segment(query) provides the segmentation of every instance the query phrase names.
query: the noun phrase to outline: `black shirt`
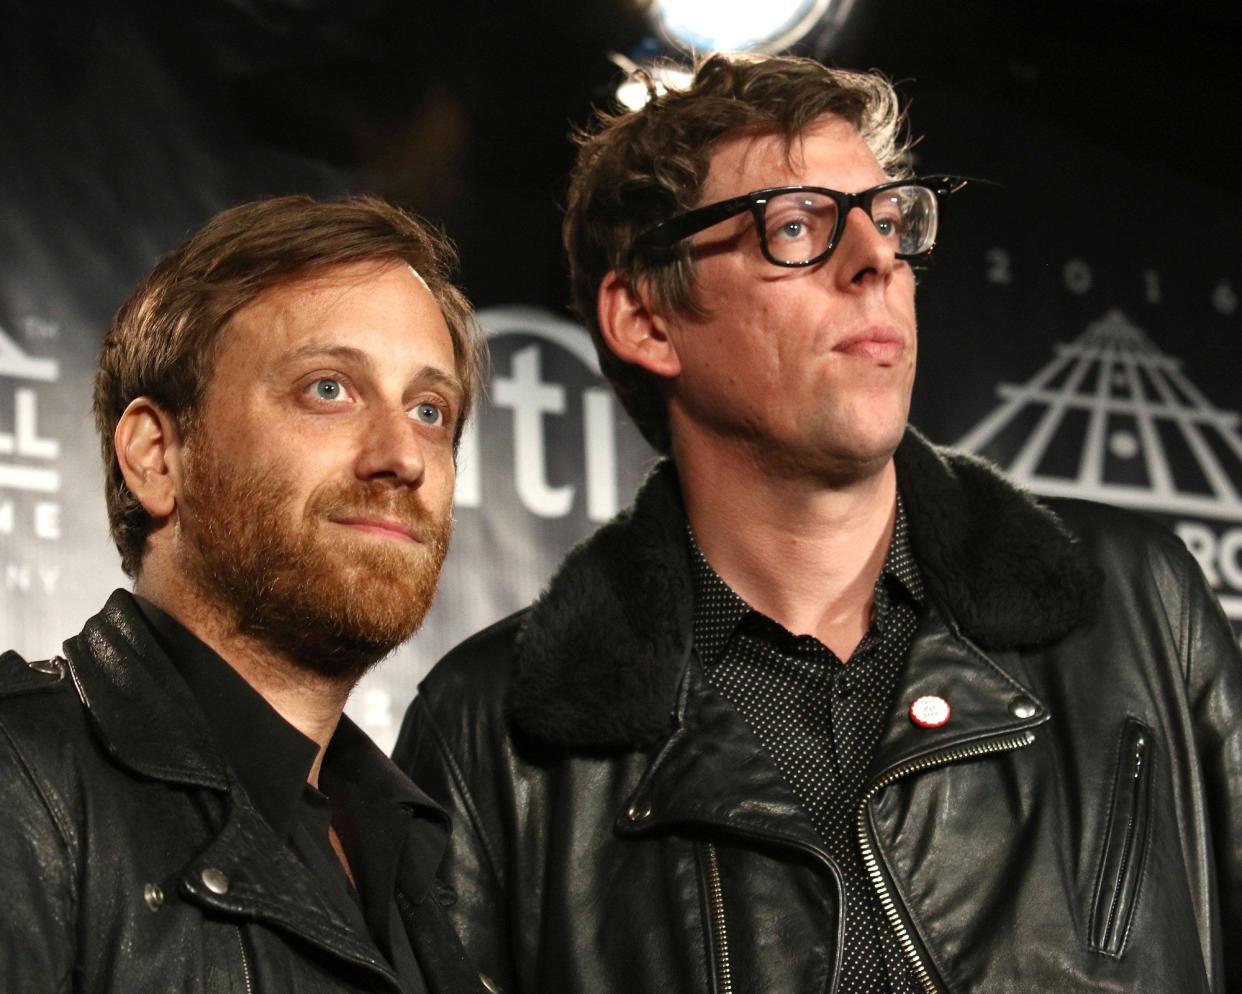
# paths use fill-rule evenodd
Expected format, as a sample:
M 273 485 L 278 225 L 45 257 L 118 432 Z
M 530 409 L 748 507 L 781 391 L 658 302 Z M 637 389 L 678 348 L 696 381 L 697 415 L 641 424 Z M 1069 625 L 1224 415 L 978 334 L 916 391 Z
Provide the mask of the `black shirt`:
M 855 994 L 912 994 L 919 988 L 883 914 L 862 860 L 857 830 L 857 815 L 877 745 L 892 715 L 897 682 L 907 659 L 924 597 L 922 581 L 911 551 L 904 512 L 898 499 L 894 535 L 874 591 L 874 610 L 869 630 L 846 664 L 812 635 L 796 635 L 749 606 L 710 566 L 690 533 L 691 558 L 695 595 L 693 634 L 695 647 L 709 681 L 731 702 L 756 735 L 803 806 L 842 875 L 845 890 L 844 939 L 839 990 Z
M 282 718 L 225 660 L 173 618 L 143 598 L 134 598 L 163 648 L 189 686 L 204 713 L 219 750 L 264 820 L 314 874 L 334 909 L 363 936 L 370 936 L 408 994 L 426 994 L 427 989 L 396 904 L 395 885 L 398 875 L 413 892 L 426 893 L 449 841 L 445 816 L 405 778 L 397 774 L 377 747 L 344 715 L 324 754 L 317 790 L 306 781 L 318 749 L 315 743 Z M 329 841 L 329 826 L 335 827 L 358 887 L 352 885 Z

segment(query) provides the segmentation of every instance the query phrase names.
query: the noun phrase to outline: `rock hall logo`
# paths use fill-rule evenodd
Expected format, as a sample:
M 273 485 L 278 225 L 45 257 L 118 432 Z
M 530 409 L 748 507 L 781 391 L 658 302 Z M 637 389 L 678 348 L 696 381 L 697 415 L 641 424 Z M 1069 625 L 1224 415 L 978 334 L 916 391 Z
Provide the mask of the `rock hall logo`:
M 957 443 L 958 447 L 994 459 L 1014 481 L 1041 495 L 1088 498 L 1151 513 L 1168 522 L 1198 560 L 1236 628 L 1242 628 L 1242 440 L 1237 412 L 1218 409 L 1184 376 L 1179 359 L 1165 355 L 1119 309 L 1111 309 L 1072 343 L 1056 345 L 1054 358 L 1024 384 L 1000 384 L 996 390 L 1002 402 Z

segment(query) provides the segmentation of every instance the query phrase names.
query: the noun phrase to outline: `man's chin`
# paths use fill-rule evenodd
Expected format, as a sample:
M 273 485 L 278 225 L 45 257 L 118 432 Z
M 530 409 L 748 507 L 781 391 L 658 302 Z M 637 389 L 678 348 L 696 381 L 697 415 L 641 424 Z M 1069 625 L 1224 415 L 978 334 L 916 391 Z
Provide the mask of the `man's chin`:
M 295 666 L 306 671 L 334 678 L 355 680 L 416 633 L 423 621 L 435 594 L 435 584 L 412 583 L 408 569 L 403 579 L 385 571 L 359 571 L 350 569 L 295 591 L 272 588 L 272 599 L 238 615 L 238 631 L 263 642 Z

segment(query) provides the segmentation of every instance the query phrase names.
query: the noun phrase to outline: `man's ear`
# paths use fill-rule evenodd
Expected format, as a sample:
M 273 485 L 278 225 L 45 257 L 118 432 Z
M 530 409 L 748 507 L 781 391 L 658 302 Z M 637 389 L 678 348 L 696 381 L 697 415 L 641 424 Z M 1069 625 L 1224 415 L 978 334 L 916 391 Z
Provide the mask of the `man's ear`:
M 153 518 L 166 518 L 174 512 L 182 481 L 182 445 L 175 422 L 160 405 L 149 397 L 143 396 L 133 400 L 120 417 L 114 433 L 115 454 L 128 489 Z
M 681 370 L 680 360 L 674 343 L 668 333 L 668 326 L 664 317 L 650 307 L 648 293 L 640 286 L 636 286 L 626 274 L 613 269 L 602 281 L 598 296 L 597 317 L 602 336 L 611 351 L 622 360 L 641 367 L 659 376 L 670 378 L 677 376 Z

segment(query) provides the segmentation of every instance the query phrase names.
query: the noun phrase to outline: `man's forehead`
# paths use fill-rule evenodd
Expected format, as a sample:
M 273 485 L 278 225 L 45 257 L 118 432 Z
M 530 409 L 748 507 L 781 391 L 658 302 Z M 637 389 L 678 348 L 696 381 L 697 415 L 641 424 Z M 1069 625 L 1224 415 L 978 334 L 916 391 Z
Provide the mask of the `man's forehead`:
M 788 175 L 800 173 L 806 166 L 806 144 L 812 140 L 838 146 L 843 155 L 857 150 L 859 142 L 865 145 L 858 129 L 849 121 L 837 115 L 827 114 L 813 121 L 806 129 L 790 136 L 774 129 L 752 130 L 728 137 L 721 141 L 713 153 L 705 187 L 716 189 L 750 177 L 766 174 L 774 177 L 774 183 Z
M 244 310 L 265 304 L 276 307 L 301 304 L 325 307 L 359 287 L 398 273 L 403 277 L 411 277 L 410 286 L 417 286 L 431 296 L 431 290 L 424 278 L 407 261 L 400 259 L 383 258 L 352 262 L 331 264 L 300 273 L 295 273 L 266 288 L 247 304 Z
M 404 260 L 381 260 L 330 267 L 272 286 L 236 313 L 225 331 L 227 350 L 230 340 L 237 350 L 253 349 L 252 361 L 279 361 L 316 351 L 327 352 L 347 347 L 363 350 L 388 349 L 405 342 L 420 351 L 442 351 L 452 355 L 451 337 L 439 306 L 422 276 Z

